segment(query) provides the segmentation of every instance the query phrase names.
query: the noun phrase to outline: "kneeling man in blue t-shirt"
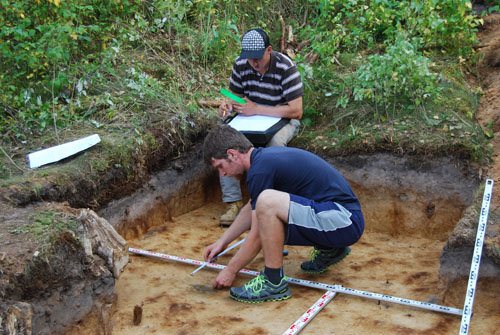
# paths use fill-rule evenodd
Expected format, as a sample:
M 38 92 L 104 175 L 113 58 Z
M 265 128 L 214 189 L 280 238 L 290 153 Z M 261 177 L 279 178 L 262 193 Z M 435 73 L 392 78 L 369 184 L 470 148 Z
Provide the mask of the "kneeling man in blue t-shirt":
M 262 248 L 266 267 L 261 274 L 242 287 L 232 287 L 230 291 L 231 298 L 244 302 L 261 302 L 271 300 L 282 300 L 290 298 L 291 294 L 286 277 L 283 272 L 283 246 L 288 245 L 313 246 L 314 252 L 311 260 L 301 264 L 302 270 L 308 273 L 320 273 L 341 260 L 349 254 L 351 245 L 359 240 L 364 230 L 364 221 L 359 202 L 345 178 L 333 167 L 321 158 L 307 151 L 295 148 L 281 147 L 255 148 L 244 135 L 227 125 L 222 125 L 211 129 L 204 142 L 203 153 L 205 161 L 216 168 L 222 176 L 227 176 L 242 179 L 246 171 L 246 180 L 251 200 L 243 207 L 232 225 L 216 242 L 208 246 L 203 253 L 206 261 L 212 259 L 243 233 L 250 230 L 243 244 L 224 270 L 219 273 L 214 283 L 214 288 L 230 287 L 239 271 L 253 259 Z

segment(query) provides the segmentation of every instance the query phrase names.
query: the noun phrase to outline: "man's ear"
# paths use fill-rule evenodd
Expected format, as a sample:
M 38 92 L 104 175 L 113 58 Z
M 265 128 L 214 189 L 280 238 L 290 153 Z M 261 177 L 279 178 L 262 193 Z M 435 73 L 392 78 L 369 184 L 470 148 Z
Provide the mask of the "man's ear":
M 237 150 L 233 149 L 227 149 L 226 153 L 228 157 L 228 159 L 236 157 L 236 155 L 238 152 Z

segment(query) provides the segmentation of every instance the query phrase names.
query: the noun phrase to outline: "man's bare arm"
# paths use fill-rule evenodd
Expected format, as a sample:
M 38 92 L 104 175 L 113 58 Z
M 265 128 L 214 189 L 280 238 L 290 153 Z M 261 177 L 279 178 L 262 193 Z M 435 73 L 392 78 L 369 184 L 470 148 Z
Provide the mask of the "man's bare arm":
M 252 211 L 252 226 L 249 232 L 240 248 L 233 258 L 229 262 L 226 268 L 221 271 L 216 278 L 213 284 L 213 288 L 222 288 L 231 286 L 239 270 L 240 270 L 254 259 L 261 249 L 261 243 L 258 229 L 258 225 L 255 214 L 255 211 Z

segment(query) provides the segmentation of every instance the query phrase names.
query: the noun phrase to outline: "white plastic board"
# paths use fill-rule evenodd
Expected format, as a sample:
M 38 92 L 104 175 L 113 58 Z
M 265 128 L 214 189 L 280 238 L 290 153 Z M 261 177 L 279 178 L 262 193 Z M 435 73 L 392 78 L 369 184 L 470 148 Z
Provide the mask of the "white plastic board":
M 240 115 L 236 115 L 229 123 L 230 126 L 237 130 L 241 132 L 248 131 L 264 131 L 268 129 L 274 125 L 282 119 L 278 117 L 265 116 L 261 115 L 246 116 Z
M 100 142 L 101 140 L 98 134 L 94 134 L 87 137 L 45 149 L 44 149 L 28 154 L 29 168 L 36 168 L 47 164 L 56 162 L 80 152 L 89 148 Z

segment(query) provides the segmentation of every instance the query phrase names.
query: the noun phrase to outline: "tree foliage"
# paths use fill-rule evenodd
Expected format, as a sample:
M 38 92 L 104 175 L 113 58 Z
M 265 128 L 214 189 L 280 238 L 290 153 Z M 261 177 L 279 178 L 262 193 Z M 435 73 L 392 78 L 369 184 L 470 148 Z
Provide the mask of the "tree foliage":
M 470 2 L 463 0 L 400 0 L 313 0 L 303 1 L 281 0 L 276 1 L 184 0 L 34 0 L 0 0 L 0 89 L 1 93 L 0 131 L 12 139 L 46 131 L 51 127 L 62 127 L 75 120 L 85 119 L 95 113 L 103 113 L 109 121 L 121 112 L 145 108 L 147 100 L 154 109 L 159 104 L 175 100 L 181 106 L 189 105 L 186 88 L 201 87 L 208 91 L 214 77 L 226 77 L 230 66 L 238 52 L 241 33 L 257 25 L 269 31 L 276 49 L 281 35 L 280 15 L 294 29 L 293 34 L 306 46 L 299 51 L 295 60 L 302 73 L 310 100 L 315 98 L 315 92 L 334 92 L 337 107 L 360 101 L 372 103 L 386 111 L 399 109 L 422 110 L 427 100 L 435 98 L 440 90 L 433 71 L 431 57 L 438 56 L 473 59 L 476 27 L 481 23 L 480 18 L 472 14 Z M 335 63 L 342 54 L 363 55 L 351 64 L 350 74 L 336 74 Z M 196 67 L 210 73 L 205 81 L 193 74 L 180 74 L 180 67 L 190 71 Z M 309 64 L 306 56 L 313 53 L 318 56 L 319 62 Z M 160 60 L 164 66 L 152 65 L 144 56 Z M 331 83 L 332 75 L 338 79 Z

